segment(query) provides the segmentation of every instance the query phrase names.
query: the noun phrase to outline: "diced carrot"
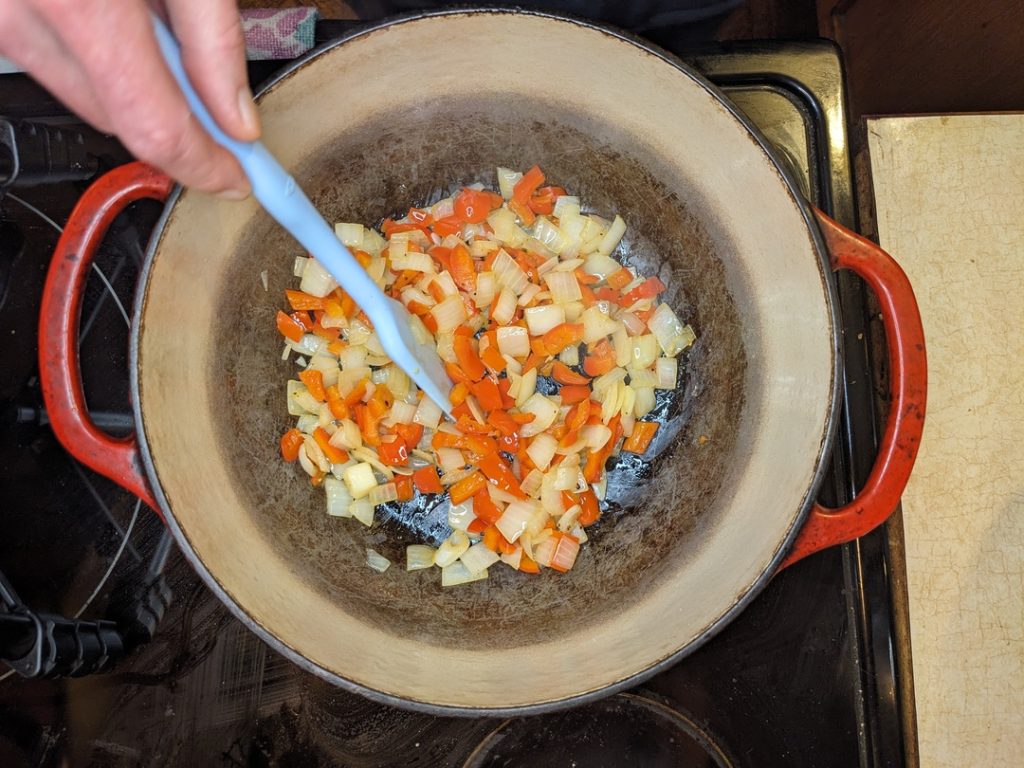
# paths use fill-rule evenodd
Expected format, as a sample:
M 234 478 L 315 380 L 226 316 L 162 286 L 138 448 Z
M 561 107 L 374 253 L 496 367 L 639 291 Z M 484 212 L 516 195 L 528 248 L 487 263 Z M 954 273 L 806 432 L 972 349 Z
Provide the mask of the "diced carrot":
M 655 422 L 649 422 L 639 421 L 635 423 L 634 428 L 629 438 L 623 443 L 622 450 L 637 454 L 643 454 L 647 449 L 658 430 L 660 425 Z
M 543 334 L 543 342 L 548 354 L 552 355 L 560 353 L 565 348 L 575 344 L 579 344 L 582 340 L 584 327 L 582 323 L 562 323 Z
M 336 384 L 326 388 L 326 399 L 330 410 L 335 419 L 344 419 L 349 417 L 349 408 Z
M 579 494 L 579 503 L 582 510 L 578 519 L 579 523 L 584 526 L 589 526 L 598 520 L 600 516 L 600 509 L 598 500 L 594 492 L 589 489 Z
M 394 481 L 396 486 L 397 498 L 397 502 L 404 502 L 412 500 L 414 493 L 414 487 L 413 480 L 411 475 L 402 475 L 396 473 Z
M 500 390 L 494 380 L 488 377 L 484 377 L 479 381 L 472 385 L 471 389 L 481 407 L 485 411 L 489 412 L 503 407 L 503 402 Z
M 422 438 L 424 429 L 423 425 L 414 423 L 410 424 L 403 424 L 399 423 L 394 426 L 395 433 L 403 440 L 410 449 L 418 445 Z
M 489 524 L 485 521 L 479 518 L 476 518 L 467 525 L 467 532 L 473 534 L 479 534 L 483 533 Z
M 477 462 L 480 469 L 498 488 L 519 498 L 523 499 L 527 498 L 520 486 L 519 482 L 508 463 L 499 454 L 495 453 L 485 456 Z
M 548 356 L 546 353 L 533 351 L 525 360 L 522 367 L 524 373 L 525 373 L 539 366 L 544 363 Z
M 422 493 L 441 493 L 443 489 L 435 466 L 429 465 L 420 468 L 414 471 L 412 477 L 417 490 Z
M 563 405 L 579 403 L 584 400 L 588 400 L 591 394 L 590 386 L 586 385 L 567 385 L 561 387 L 559 391 Z
M 461 371 L 473 382 L 481 380 L 486 374 L 487 370 L 474 347 L 475 342 L 472 338 L 462 335 L 455 335 L 453 343 L 455 354 Z
M 583 368 L 585 373 L 590 376 L 595 377 L 611 371 L 615 366 L 615 353 L 613 348 L 607 339 L 602 339 L 594 345 L 588 354 L 584 357 Z
M 406 466 L 409 462 L 409 450 L 404 440 L 397 438 L 389 442 L 382 440 L 377 449 L 377 453 L 383 463 L 392 466 Z
M 332 296 L 329 296 L 324 298 L 324 310 L 328 317 L 339 319 L 345 316 L 344 309 L 340 301 Z
M 457 406 L 453 406 L 451 414 L 456 419 L 463 417 L 470 418 L 475 418 L 466 403 L 467 402 L 463 402 Z
M 495 344 L 490 344 L 480 353 L 480 357 L 483 363 L 494 373 L 499 373 L 506 368 L 506 362 Z
M 290 306 L 294 310 L 320 310 L 325 308 L 325 298 L 316 297 L 299 290 L 286 289 L 285 294 Z
M 588 308 L 597 303 L 597 299 L 592 290 L 588 285 L 580 284 L 581 296 L 581 300 L 585 308 Z
M 278 310 L 276 317 L 277 330 L 286 338 L 297 343 L 301 341 L 304 333 L 303 327 L 291 317 L 282 311 Z
M 312 396 L 318 401 L 323 402 L 326 400 L 326 393 L 323 381 L 323 375 L 320 370 L 312 369 L 307 369 L 299 372 L 299 377 L 302 382 L 307 388 Z
M 556 382 L 566 385 L 579 385 L 577 386 L 589 385 L 591 379 L 576 372 L 560 361 L 555 361 L 552 367 L 552 376 Z
M 486 486 L 487 481 L 484 475 L 476 471 L 454 484 L 449 488 L 450 499 L 453 504 L 460 504 L 464 502 Z
M 304 434 L 296 428 L 292 428 L 285 432 L 280 441 L 280 451 L 283 459 L 288 462 L 293 462 L 298 458 L 298 454 L 304 440 Z
M 665 291 L 666 287 L 662 281 L 656 276 L 651 276 L 638 286 L 632 289 L 621 297 L 620 303 L 624 306 L 629 306 L 641 299 L 654 297 Z
M 347 452 L 330 444 L 329 440 L 331 436 L 321 427 L 317 427 L 313 433 L 314 440 L 321 449 L 328 460 L 333 464 L 341 464 L 349 460 L 349 456 Z
M 607 284 L 614 290 L 619 291 L 634 279 L 633 274 L 626 268 L 624 267 L 606 277 Z
M 545 177 L 539 166 L 535 165 L 526 172 L 514 186 L 512 199 L 522 205 L 526 204 L 541 185 L 545 182 Z

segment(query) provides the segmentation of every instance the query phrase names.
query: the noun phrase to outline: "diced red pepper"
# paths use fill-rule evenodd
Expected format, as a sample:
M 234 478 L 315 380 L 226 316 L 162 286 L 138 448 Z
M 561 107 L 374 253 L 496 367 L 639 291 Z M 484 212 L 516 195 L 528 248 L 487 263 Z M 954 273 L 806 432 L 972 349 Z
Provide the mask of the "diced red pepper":
M 461 291 L 472 292 L 476 290 L 476 270 L 474 261 L 465 245 L 460 243 L 453 247 L 451 251 L 449 271 L 454 281 Z
M 535 165 L 529 169 L 513 187 L 513 191 L 512 200 L 513 200 L 524 206 L 528 203 L 530 199 L 544 181 L 545 177 L 539 166 Z
M 414 471 L 412 477 L 417 490 L 423 493 L 441 493 L 443 488 L 435 466 L 430 465 L 422 467 Z
M 637 421 L 629 438 L 623 443 L 622 450 L 637 454 L 643 454 L 647 449 L 658 430 L 660 425 L 655 422 L 651 422 Z
M 503 408 L 503 401 L 500 390 L 494 380 L 488 377 L 486 377 L 472 385 L 471 390 L 484 411 L 490 412 Z
M 576 372 L 560 361 L 555 361 L 552 367 L 552 376 L 556 382 L 565 385 L 573 385 L 582 386 L 589 385 L 591 379 Z
M 588 400 L 591 394 L 590 386 L 586 385 L 568 385 L 560 388 L 559 393 L 561 397 L 563 405 L 579 403 L 584 400 Z
M 299 450 L 301 449 L 304 439 L 303 433 L 296 428 L 292 428 L 285 432 L 280 441 L 280 450 L 283 459 L 288 462 L 294 462 L 298 457 Z
M 326 298 L 316 297 L 299 290 L 286 289 L 285 294 L 290 306 L 294 310 L 321 310 L 325 308 Z
M 398 502 L 404 502 L 412 500 L 414 496 L 414 485 L 412 475 L 401 475 L 396 473 L 394 483 L 395 481 Z
M 487 370 L 474 347 L 475 342 L 472 338 L 462 335 L 455 335 L 453 343 L 455 355 L 457 359 L 460 372 L 468 379 L 467 383 L 477 382 L 487 374 Z
M 286 338 L 296 343 L 300 342 L 305 331 L 303 327 L 294 318 L 279 310 L 276 316 L 276 322 L 278 331 Z
M 544 346 L 548 355 L 554 355 L 559 353 L 567 347 L 582 342 L 584 327 L 582 323 L 562 323 L 547 331 L 542 337 Z
M 333 464 L 341 464 L 349 460 L 349 456 L 347 452 L 330 444 L 329 440 L 331 436 L 321 427 L 317 427 L 313 433 L 314 440 L 321 449 L 327 459 Z
M 646 298 L 652 298 L 667 290 L 664 284 L 656 275 L 648 278 L 638 286 L 632 289 L 621 297 L 620 304 L 627 307 L 640 300 Z
M 598 520 L 600 516 L 600 508 L 596 495 L 593 491 L 588 489 L 578 495 L 580 505 L 582 510 L 578 520 L 581 525 L 588 526 L 592 524 Z
M 479 491 L 485 488 L 487 481 L 483 474 L 479 472 L 474 472 L 452 485 L 449 489 L 450 500 L 454 504 L 460 504 L 472 497 Z
M 392 466 L 406 466 L 409 461 L 409 450 L 408 446 L 403 439 L 397 436 L 394 440 L 387 442 L 382 440 L 380 444 L 377 448 L 378 455 L 383 463 Z
M 519 498 L 523 499 L 528 498 L 521 488 L 519 482 L 508 463 L 499 454 L 495 453 L 485 456 L 477 462 L 480 469 L 498 488 Z

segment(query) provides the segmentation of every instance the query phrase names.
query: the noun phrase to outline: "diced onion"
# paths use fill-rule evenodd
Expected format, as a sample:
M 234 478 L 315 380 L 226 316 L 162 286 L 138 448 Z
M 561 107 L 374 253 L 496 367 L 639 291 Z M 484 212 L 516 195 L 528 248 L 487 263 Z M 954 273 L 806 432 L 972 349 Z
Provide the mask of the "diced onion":
M 476 518 L 473 508 L 473 500 L 471 498 L 460 504 L 450 504 L 448 514 L 448 525 L 454 531 L 465 531 L 468 527 Z
M 305 268 L 306 260 L 307 262 L 309 257 L 297 256 L 293 263 L 293 276 L 301 278 Z
M 530 283 L 520 295 L 516 304 L 521 307 L 526 307 L 541 295 L 541 288 L 538 284 Z
M 626 231 L 626 225 L 621 216 L 616 215 L 600 243 L 598 247 L 598 253 L 609 255 L 618 245 Z
M 653 385 L 660 389 L 670 390 L 675 389 L 677 383 L 678 371 L 678 364 L 676 358 L 660 358 L 656 361 L 655 370 L 657 382 Z
M 417 405 L 397 399 L 393 402 L 389 417 L 393 424 L 411 424 L 413 421 L 417 412 Z
M 361 462 L 346 469 L 343 476 L 344 481 L 354 499 L 358 500 L 367 496 L 373 488 L 377 487 L 377 482 L 373 472 L 373 468 L 369 463 Z
M 395 364 L 390 364 L 387 368 L 387 376 L 386 383 L 389 390 L 396 400 L 405 400 L 410 393 L 412 386 L 411 378 Z
M 426 545 L 409 545 L 406 549 L 406 571 L 412 571 L 424 569 L 432 567 L 434 563 L 435 549 Z
M 598 450 L 604 447 L 612 435 L 612 431 L 607 426 L 599 424 L 593 425 L 585 425 L 580 430 L 580 437 L 585 443 L 586 447 L 592 450 Z
M 462 453 L 459 449 L 443 447 L 435 450 L 440 468 L 446 473 L 462 469 L 466 463 Z
M 553 271 L 544 275 L 543 279 L 551 293 L 552 301 L 556 304 L 564 304 L 581 300 L 582 295 L 576 275 L 572 272 Z
M 521 490 L 529 496 L 538 497 L 543 479 L 543 471 L 539 469 L 533 469 L 524 477 L 520 484 Z
M 450 565 L 442 568 L 441 583 L 442 587 L 456 586 L 474 581 L 488 579 L 488 574 L 486 570 L 480 573 L 473 573 L 460 561 L 456 561 Z
M 335 223 L 334 228 L 335 233 L 339 240 L 345 245 L 350 248 L 356 248 L 361 246 L 364 236 L 364 226 L 360 223 Z
M 497 167 L 497 178 L 500 192 L 505 201 L 512 198 L 514 186 L 522 177 L 523 173 L 502 167 Z
M 621 269 L 621 264 L 617 261 L 606 254 L 595 253 L 586 258 L 581 268 L 585 273 L 590 274 L 602 279 Z
M 553 214 L 554 217 L 561 219 L 569 208 L 574 207 L 575 213 L 579 214 L 580 204 L 580 200 L 577 196 L 561 195 L 555 199 Z
M 454 331 L 459 325 L 467 319 L 466 310 L 460 295 L 452 295 L 447 297 L 430 310 L 436 322 L 439 333 Z
M 426 273 L 434 273 L 434 262 L 430 255 L 425 253 L 411 252 L 407 252 L 399 256 L 389 253 L 391 267 L 395 272 L 408 270 Z
M 578 467 L 567 467 L 563 465 L 558 465 L 547 474 L 552 477 L 551 483 L 554 489 L 560 491 L 570 491 L 575 489 L 578 471 Z
M 517 305 L 517 299 L 515 293 L 507 287 L 503 287 L 500 292 L 497 301 L 492 309 L 492 318 L 501 326 L 507 325 L 514 317 Z
M 420 424 L 429 429 L 436 429 L 441 419 L 442 409 L 438 406 L 428 397 L 425 394 L 420 401 L 413 419 L 413 423 Z
M 364 367 L 366 364 L 367 351 L 365 347 L 361 346 L 356 347 L 348 346 L 343 349 L 339 352 L 338 359 L 339 366 L 343 369 L 358 368 Z
M 358 425 L 350 419 L 343 419 L 338 422 L 336 430 L 329 440 L 330 444 L 335 447 L 347 450 L 352 450 L 358 448 L 362 445 L 362 436 Z
M 526 531 L 538 508 L 535 502 L 528 502 L 520 500 L 515 500 L 509 504 L 500 518 L 496 521 L 495 525 L 508 542 L 514 542 Z
M 573 367 L 578 366 L 580 361 L 579 354 L 579 347 L 575 345 L 570 345 L 561 351 L 558 356 L 559 361 L 568 366 Z
M 614 386 L 625 379 L 627 374 L 625 369 L 619 368 L 613 368 L 611 371 L 596 378 L 592 382 L 592 388 L 593 396 L 597 401 L 602 401 L 605 393 L 609 387 Z
M 519 434 L 523 437 L 531 437 L 539 434 L 551 426 L 558 414 L 558 407 L 556 403 L 542 394 L 534 392 L 521 407 L 522 413 L 532 413 L 535 418 L 522 426 Z
M 443 542 L 434 554 L 434 564 L 439 567 L 444 568 L 455 562 L 470 546 L 470 542 L 468 537 L 464 531 L 455 531 Z
M 492 263 L 492 270 L 495 274 L 498 284 L 511 290 L 518 296 L 531 284 L 528 276 L 506 250 L 500 249 Z
M 537 367 L 533 367 L 519 378 L 519 384 L 517 393 L 509 396 L 514 396 L 516 400 L 516 407 L 522 409 L 527 401 L 532 397 L 536 390 L 536 386 L 538 375 Z M 528 436 L 521 430 L 520 433 L 524 436 Z
M 629 365 L 632 359 L 633 349 L 632 340 L 624 326 L 620 325 L 612 335 L 612 342 L 616 357 L 616 366 L 623 367 Z
M 514 569 L 518 570 L 523 554 L 522 548 L 518 547 L 510 554 L 506 554 L 502 553 L 500 556 L 500 560 Z
M 616 332 L 620 324 L 605 313 L 595 304 L 582 312 L 581 319 L 584 325 L 583 336 L 583 342 L 589 344 L 594 343 Z
M 481 542 L 469 547 L 460 557 L 461 561 L 471 573 L 477 574 L 486 572 L 489 567 L 500 560 L 498 555 Z
M 319 262 L 311 258 L 305 262 L 299 290 L 317 297 L 324 297 L 337 287 L 337 283 L 334 279 Z
M 573 567 L 579 551 L 579 543 L 571 535 L 564 535 L 559 537 L 551 558 L 549 560 L 549 566 L 560 571 L 568 571 Z
M 493 301 L 495 296 L 497 285 L 496 277 L 492 271 L 484 271 L 477 274 L 476 289 L 474 303 L 479 309 L 490 305 Z
M 695 336 L 691 327 L 683 325 L 668 304 L 662 303 L 655 310 L 648 321 L 648 326 L 666 356 L 674 357 L 693 343 Z
M 374 515 L 374 507 L 367 498 L 355 499 L 350 505 L 350 509 L 352 516 L 368 527 L 372 526 Z
M 629 367 L 627 370 L 630 380 L 630 385 L 634 387 L 652 387 L 656 385 L 658 381 L 658 375 L 654 370 Z
M 498 328 L 496 332 L 498 349 L 501 354 L 516 357 L 524 357 L 530 354 L 530 344 L 528 330 L 520 326 L 504 326 Z
M 633 413 L 636 418 L 642 418 L 648 414 L 654 409 L 656 402 L 654 389 L 649 387 L 634 388 L 635 396 L 635 400 L 633 406 Z
M 561 306 L 555 305 L 542 305 L 544 306 L 531 307 L 524 310 L 524 316 L 531 336 L 539 336 L 565 322 L 565 313 Z
M 375 487 L 371 489 L 368 495 L 371 504 L 375 506 L 381 504 L 391 502 L 397 500 L 397 485 L 393 482 L 389 482 Z
M 391 561 L 371 548 L 366 548 L 366 561 L 368 566 L 379 573 L 385 572 L 391 566 Z
M 654 334 L 646 334 L 633 338 L 632 347 L 632 359 L 630 365 L 637 368 L 645 369 L 653 365 L 659 354 L 659 347 L 658 342 Z
M 343 482 L 332 476 L 329 476 L 324 479 L 324 486 L 327 502 L 327 514 L 336 517 L 351 517 L 351 513 L 349 507 L 353 500 L 346 486 Z
M 536 436 L 527 449 L 527 454 L 530 459 L 541 472 L 546 471 L 555 454 L 558 444 L 558 440 L 546 433 L 541 433 Z
M 510 210 L 503 207 L 492 211 L 487 218 L 487 222 L 491 227 L 497 240 L 512 247 L 519 247 L 528 237 L 527 233 L 518 225 L 516 215 Z

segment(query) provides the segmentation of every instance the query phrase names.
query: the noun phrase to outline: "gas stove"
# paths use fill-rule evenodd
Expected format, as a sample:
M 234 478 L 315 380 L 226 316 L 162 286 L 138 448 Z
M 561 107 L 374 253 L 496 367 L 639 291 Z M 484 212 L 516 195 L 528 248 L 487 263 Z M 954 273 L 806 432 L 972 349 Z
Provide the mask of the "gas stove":
M 153 512 L 105 479 L 78 464 L 56 443 L 42 405 L 36 358 L 38 308 L 43 280 L 61 225 L 91 177 L 130 158 L 120 145 L 79 123 L 23 75 L 0 76 L 0 177 L 0 337 L 0 574 L 0 617 L 17 606 L 20 624 L 0 624 L 0 656 L 23 656 L 16 673 L 0 663 L 0 766 L 38 765 L 657 766 L 903 766 L 909 738 L 899 715 L 901 675 L 895 650 L 899 614 L 891 594 L 888 536 L 883 528 L 853 543 L 816 554 L 779 574 L 749 608 L 703 648 L 635 690 L 562 713 L 506 720 L 442 718 L 390 708 L 328 685 L 278 656 L 234 619 L 187 566 Z M 813 203 L 844 225 L 856 227 L 853 178 L 847 150 L 842 71 L 837 51 L 829 43 L 749 43 L 699 49 L 659 40 L 719 85 L 775 145 Z M 92 419 L 115 435 L 133 428 L 128 392 L 128 325 L 135 281 L 159 206 L 143 200 L 115 222 L 91 275 L 81 319 L 82 374 Z M 820 501 L 831 506 L 848 500 L 870 471 L 876 428 L 867 297 L 860 279 L 840 273 L 838 282 L 845 339 L 844 407 L 830 474 Z M 346 31 L 347 24 L 321 22 L 317 36 L 325 40 Z M 254 83 L 271 73 L 276 64 L 252 65 Z

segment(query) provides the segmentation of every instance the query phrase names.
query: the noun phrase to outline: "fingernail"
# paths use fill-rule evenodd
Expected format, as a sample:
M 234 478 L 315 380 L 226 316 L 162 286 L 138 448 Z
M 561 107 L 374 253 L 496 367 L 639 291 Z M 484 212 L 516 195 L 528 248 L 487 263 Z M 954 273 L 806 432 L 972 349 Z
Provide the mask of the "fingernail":
M 246 85 L 241 88 L 238 95 L 238 104 L 239 112 L 245 131 L 254 138 L 260 134 L 260 123 L 258 114 L 253 100 L 253 96 L 250 88 Z
M 251 191 L 244 189 L 237 189 L 233 188 L 220 191 L 215 195 L 219 198 L 231 201 L 238 201 L 243 200 L 249 197 Z

